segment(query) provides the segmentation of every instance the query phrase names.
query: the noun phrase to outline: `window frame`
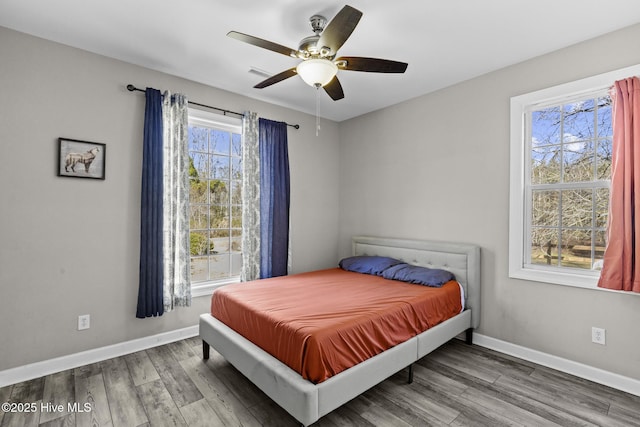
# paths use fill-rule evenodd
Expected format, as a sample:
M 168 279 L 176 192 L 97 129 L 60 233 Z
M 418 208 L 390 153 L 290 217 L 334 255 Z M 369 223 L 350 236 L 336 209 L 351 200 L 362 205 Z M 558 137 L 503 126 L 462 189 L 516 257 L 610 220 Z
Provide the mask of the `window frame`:
M 640 65 L 635 65 L 590 77 L 513 97 L 510 101 L 510 179 L 509 202 L 509 252 L 508 273 L 510 278 L 593 289 L 598 289 L 599 271 L 584 270 L 568 268 L 525 265 L 524 259 L 529 250 L 525 246 L 527 239 L 524 235 L 531 229 L 526 220 L 531 186 L 527 184 L 530 162 L 530 147 L 526 140 L 528 129 L 531 125 L 528 112 L 533 109 L 555 104 L 566 103 L 579 99 L 606 93 L 615 81 L 640 73 Z
M 207 127 L 212 127 L 223 130 L 242 135 L 242 120 L 243 119 L 188 107 L 188 126 L 195 125 L 199 125 Z M 204 281 L 191 284 L 191 289 L 192 297 L 207 296 L 212 294 L 215 289 L 228 284 L 240 282 L 240 275 L 222 279 Z M 231 204 L 231 197 L 229 201 Z

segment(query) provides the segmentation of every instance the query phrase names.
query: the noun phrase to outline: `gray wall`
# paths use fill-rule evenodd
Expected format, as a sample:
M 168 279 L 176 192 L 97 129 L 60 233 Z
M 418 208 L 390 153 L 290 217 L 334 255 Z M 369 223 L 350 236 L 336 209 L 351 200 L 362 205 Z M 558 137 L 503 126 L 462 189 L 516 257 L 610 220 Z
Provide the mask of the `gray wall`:
M 502 340 L 634 378 L 640 380 L 640 295 L 631 295 L 508 279 L 509 158 L 509 115 L 510 97 L 616 69 L 640 63 L 640 24 L 632 27 L 513 66 L 380 111 L 340 123 L 340 256 L 349 253 L 351 235 L 361 234 L 470 242 L 482 246 L 482 308 L 480 333 Z M 607 346 L 591 344 L 591 326 L 606 327 Z
M 127 92 L 125 87 L 128 83 L 185 93 L 194 101 L 237 111 L 252 110 L 267 118 L 301 124 L 301 130 L 289 129 L 289 139 L 292 185 L 292 239 L 294 272 L 334 266 L 337 254 L 338 212 L 338 131 L 336 123 L 325 122 L 319 137 L 315 137 L 315 118 L 310 116 L 125 63 L 46 41 L 0 27 L 0 143 L 3 149 L 0 158 L 0 370 L 87 350 L 197 324 L 198 315 L 209 310 L 209 297 L 195 298 L 190 309 L 180 309 L 159 318 L 135 319 L 139 261 L 140 175 L 144 94 Z M 57 137 L 62 137 L 106 143 L 106 181 L 56 177 L 55 169 Z M 79 314 L 91 314 L 91 329 L 76 331 Z
M 339 124 L 325 123 L 319 138 L 315 138 L 314 117 L 0 28 L 0 94 L 0 142 L 4 150 L 0 161 L 0 370 L 197 324 L 197 315 L 208 310 L 209 298 L 196 298 L 192 308 L 179 310 L 156 319 L 136 319 L 141 146 L 144 96 L 125 91 L 126 83 L 186 93 L 191 99 L 237 111 L 253 110 L 268 118 L 302 124 L 300 131 L 289 130 L 292 183 L 292 236 L 294 272 L 333 266 L 338 258 L 349 253 L 351 235 L 358 234 L 471 242 L 483 246 L 483 289 L 482 334 L 635 378 L 640 380 L 640 297 L 508 279 L 509 97 L 638 63 L 640 26 L 635 26 Z M 107 178 L 105 182 L 55 177 L 56 139 L 61 136 L 107 143 Z M 591 325 L 607 328 L 607 347 L 590 343 Z M 87 331 L 76 331 L 77 315 L 91 313 L 92 327 Z

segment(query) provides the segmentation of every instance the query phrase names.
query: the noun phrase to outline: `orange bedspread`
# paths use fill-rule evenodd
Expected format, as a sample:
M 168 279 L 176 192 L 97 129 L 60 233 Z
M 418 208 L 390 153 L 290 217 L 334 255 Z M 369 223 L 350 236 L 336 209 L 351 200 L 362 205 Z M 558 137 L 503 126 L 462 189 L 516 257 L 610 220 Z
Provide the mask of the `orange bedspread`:
M 307 380 L 318 383 L 398 344 L 461 312 L 461 297 L 458 283 L 452 280 L 440 288 L 435 288 L 385 279 L 378 276 L 349 272 L 336 268 L 225 286 L 214 292 L 211 305 L 212 315 L 299 373 Z

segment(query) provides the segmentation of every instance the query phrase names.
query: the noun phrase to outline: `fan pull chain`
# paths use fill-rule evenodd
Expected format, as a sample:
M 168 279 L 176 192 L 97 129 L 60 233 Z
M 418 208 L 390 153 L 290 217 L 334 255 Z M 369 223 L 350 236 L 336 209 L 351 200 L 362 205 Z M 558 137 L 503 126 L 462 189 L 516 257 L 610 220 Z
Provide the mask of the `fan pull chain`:
M 321 128 L 320 123 L 320 90 L 319 92 L 320 86 L 318 86 L 320 85 L 316 86 L 316 136 L 319 136 L 320 128 Z

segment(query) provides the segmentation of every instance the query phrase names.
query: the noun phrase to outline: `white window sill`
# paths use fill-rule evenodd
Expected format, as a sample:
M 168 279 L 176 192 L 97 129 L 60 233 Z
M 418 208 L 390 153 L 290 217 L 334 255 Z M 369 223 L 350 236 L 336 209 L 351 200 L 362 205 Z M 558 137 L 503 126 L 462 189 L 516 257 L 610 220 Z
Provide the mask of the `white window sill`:
M 192 298 L 199 297 L 207 296 L 211 296 L 216 289 L 233 283 L 239 283 L 240 279 L 236 277 L 223 280 L 207 282 L 199 283 L 197 285 L 193 285 L 191 289 L 191 294 Z
M 548 271 L 540 269 L 520 267 L 522 268 L 514 268 L 509 271 L 509 277 L 511 278 L 553 284 L 607 292 L 621 293 L 640 296 L 640 293 L 621 291 L 598 287 L 597 285 L 599 278 L 599 272 L 590 274 L 571 273 L 559 271 Z
M 591 289 L 601 289 L 597 287 L 599 274 L 580 274 L 577 272 L 555 271 L 551 271 L 547 269 L 541 269 L 522 267 L 515 267 L 510 270 L 509 277 L 518 279 L 569 286 Z

